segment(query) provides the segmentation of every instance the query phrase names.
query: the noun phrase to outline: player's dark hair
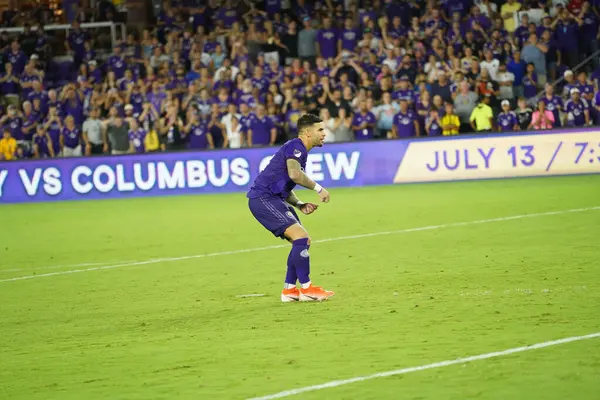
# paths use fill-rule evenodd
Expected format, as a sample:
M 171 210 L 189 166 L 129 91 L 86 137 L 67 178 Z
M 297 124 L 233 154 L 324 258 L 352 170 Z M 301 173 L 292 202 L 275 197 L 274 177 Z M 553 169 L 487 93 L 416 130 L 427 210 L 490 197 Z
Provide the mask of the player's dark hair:
M 298 133 L 301 134 L 304 130 L 305 129 L 315 124 L 322 122 L 322 119 L 316 115 L 307 113 L 303 115 L 298 119 L 297 126 Z

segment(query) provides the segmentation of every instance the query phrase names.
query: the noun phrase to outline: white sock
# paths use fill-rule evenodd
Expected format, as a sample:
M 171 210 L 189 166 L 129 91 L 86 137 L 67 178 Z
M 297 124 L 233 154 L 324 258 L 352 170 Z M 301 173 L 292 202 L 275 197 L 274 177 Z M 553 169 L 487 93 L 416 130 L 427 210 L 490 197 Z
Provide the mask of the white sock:
M 306 282 L 308 283 L 303 283 L 302 286 L 303 289 L 308 289 L 306 288 L 310 287 L 311 283 L 311 281 Z
M 284 289 L 291 289 L 296 288 L 296 284 L 292 284 L 286 283 L 284 285 Z

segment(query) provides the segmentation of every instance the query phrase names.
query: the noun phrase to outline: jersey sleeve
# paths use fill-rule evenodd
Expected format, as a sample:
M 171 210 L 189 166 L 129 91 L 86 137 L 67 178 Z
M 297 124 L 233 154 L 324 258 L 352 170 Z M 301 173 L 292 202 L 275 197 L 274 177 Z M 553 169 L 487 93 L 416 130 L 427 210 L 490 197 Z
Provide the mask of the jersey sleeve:
M 291 141 L 285 145 L 284 152 L 284 156 L 286 160 L 293 159 L 297 161 L 301 164 L 306 157 L 305 151 L 303 147 L 296 141 Z

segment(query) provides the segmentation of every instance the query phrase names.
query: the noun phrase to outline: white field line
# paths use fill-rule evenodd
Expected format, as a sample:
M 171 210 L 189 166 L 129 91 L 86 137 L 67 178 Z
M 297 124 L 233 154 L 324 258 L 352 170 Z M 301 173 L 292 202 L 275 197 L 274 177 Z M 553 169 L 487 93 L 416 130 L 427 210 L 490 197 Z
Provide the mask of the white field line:
M 95 262 L 93 263 L 85 263 L 66 265 L 45 266 L 33 267 L 26 267 L 10 269 L 0 269 L 0 273 L 9 272 L 15 272 L 33 270 L 59 269 L 62 268 L 75 268 L 91 266 L 104 265 L 107 263 L 105 262 Z M 118 263 L 130 263 L 138 261 L 136 260 L 129 261 L 121 261 Z
M 341 380 L 327 382 L 322 384 L 289 390 L 265 396 L 252 398 L 247 400 L 269 400 L 282 398 L 297 395 L 303 393 L 316 391 L 324 389 L 337 387 L 378 378 L 408 374 L 409 373 L 450 366 L 469 362 L 506 356 L 514 354 L 553 346 L 578 341 L 600 337 L 600 332 L 580 336 L 576 336 L 519 347 L 462 358 L 453 359 L 424 365 L 406 368 L 383 372 Z
M 77 269 L 16 277 L 4 279 L 0 279 L 0 283 L 19 281 L 39 278 L 74 274 L 84 272 L 96 271 L 120 268 L 124 267 L 148 265 L 159 263 L 232 255 L 289 247 L 289 244 L 282 245 L 277 245 L 219 252 L 195 255 L 177 257 L 154 259 L 144 261 L 132 262 L 122 262 L 114 264 L 82 269 Z M 389 231 L 383 231 L 370 233 L 316 240 L 311 243 L 322 243 L 389 235 L 456 227 L 483 224 L 538 217 L 557 215 L 596 210 L 600 210 L 600 206 L 591 207 L 530 214 L 526 214 L 495 218 L 463 222 L 427 226 Z

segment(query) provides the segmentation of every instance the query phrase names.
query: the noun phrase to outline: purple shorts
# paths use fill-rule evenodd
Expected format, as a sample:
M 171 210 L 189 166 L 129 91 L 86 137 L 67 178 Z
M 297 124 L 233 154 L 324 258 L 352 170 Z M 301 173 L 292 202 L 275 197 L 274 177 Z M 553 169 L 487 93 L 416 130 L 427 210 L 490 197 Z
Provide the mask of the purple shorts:
M 292 206 L 288 204 L 280 198 L 272 196 L 270 197 L 250 198 L 248 203 L 250 210 L 255 218 L 268 230 L 275 236 L 285 239 L 283 235 L 287 228 L 295 224 L 300 222 L 299 218 Z

